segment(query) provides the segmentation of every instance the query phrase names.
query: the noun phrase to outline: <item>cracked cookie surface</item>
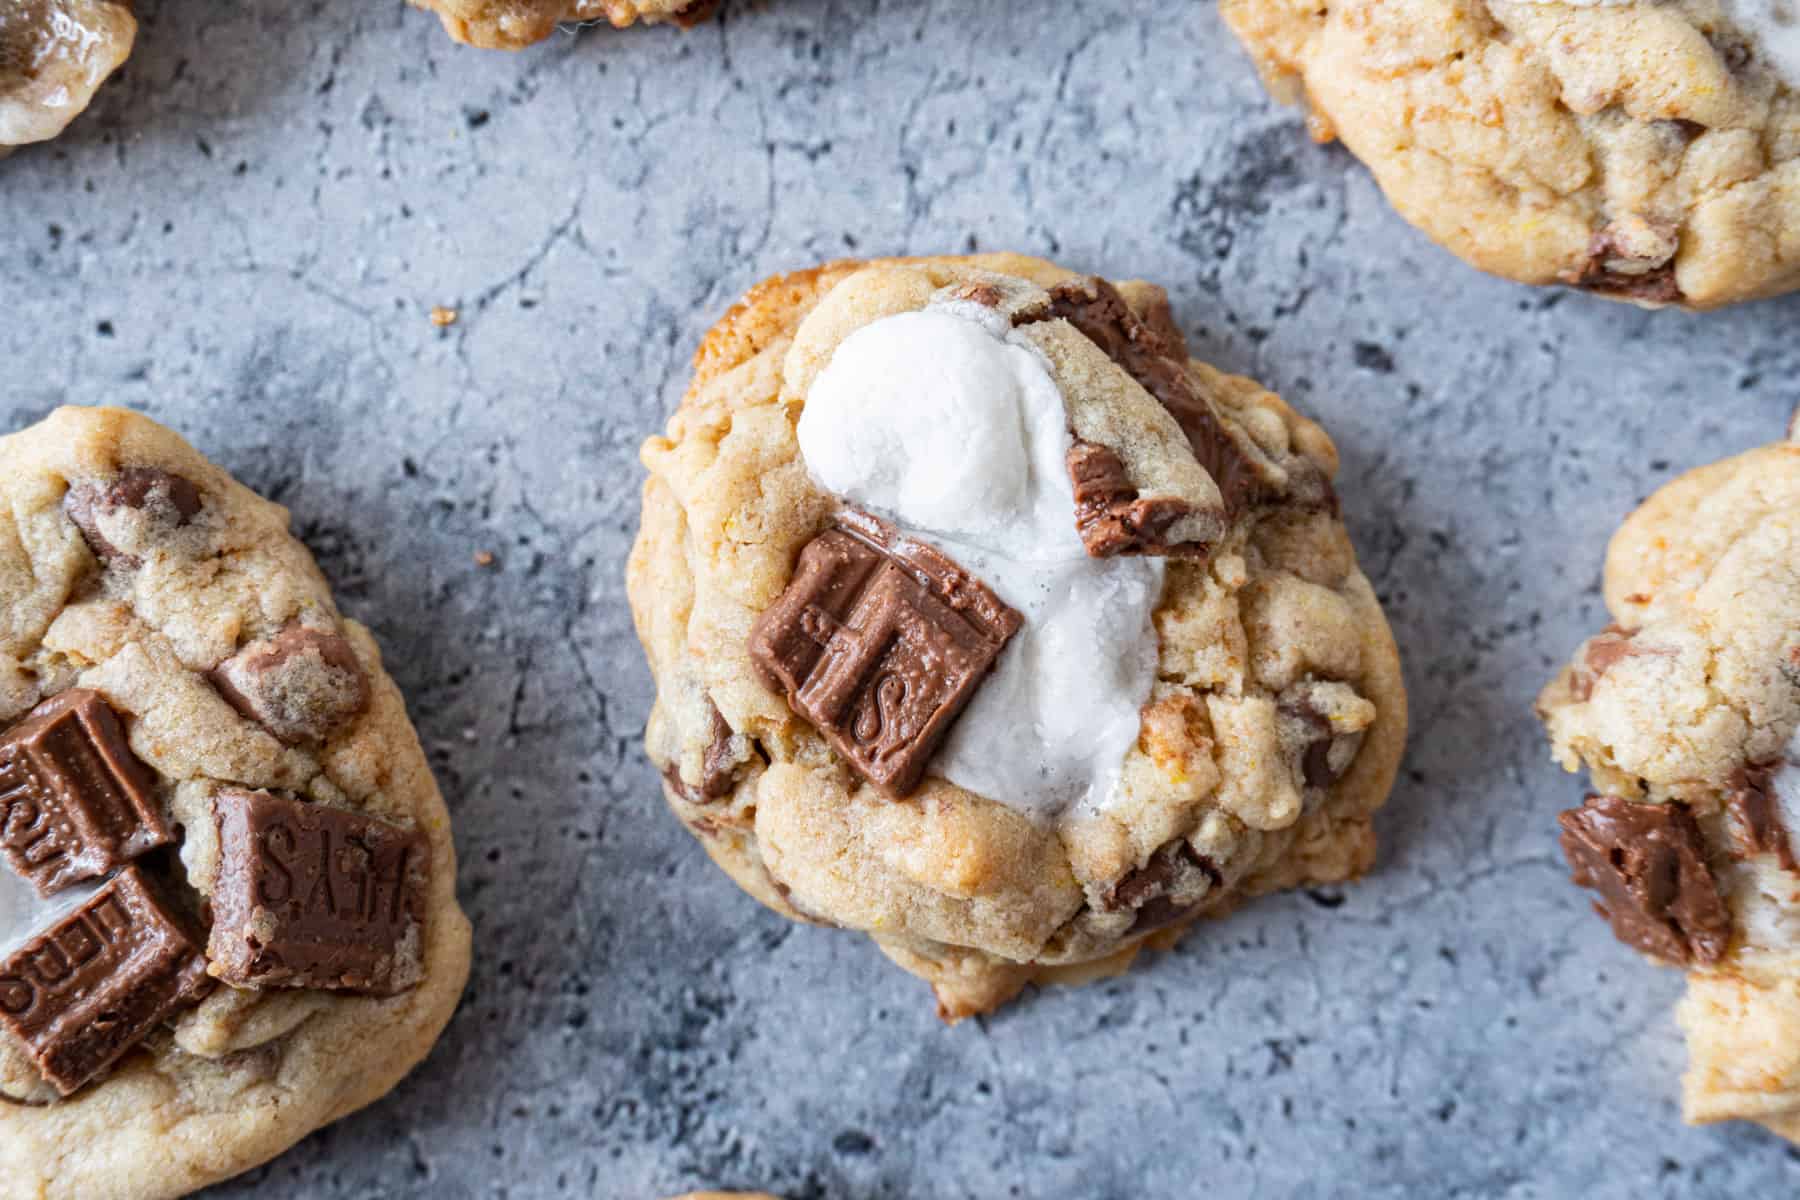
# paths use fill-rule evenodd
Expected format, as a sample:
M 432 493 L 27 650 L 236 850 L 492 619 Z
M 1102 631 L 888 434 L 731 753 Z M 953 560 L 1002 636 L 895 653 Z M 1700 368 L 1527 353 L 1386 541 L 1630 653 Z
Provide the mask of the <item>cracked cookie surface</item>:
M 7 616 L 0 634 L 0 767 L 7 779 L 0 801 L 0 993 L 0 1196 L 34 1200 L 175 1197 L 250 1168 L 389 1091 L 429 1050 L 451 1014 L 469 971 L 469 928 L 456 903 L 449 820 L 399 695 L 366 628 L 339 615 L 322 574 L 288 530 L 287 510 L 250 492 L 169 430 L 124 410 L 66 408 L 0 442 L 0 588 Z M 131 1030 L 124 1044 L 62 1020 L 84 1001 L 55 991 L 72 960 Z M 64 878 L 108 873 L 128 903 L 123 910 Z M 56 837 L 40 837 L 30 801 L 49 799 L 67 820 Z M 105 808 L 123 795 L 136 805 L 128 816 Z M 101 836 L 122 826 L 140 826 L 131 838 Z
M 436 13 L 446 30 L 456 41 L 481 48 L 519 50 L 543 40 L 561 26 L 605 21 L 620 29 L 638 23 L 673 23 L 687 28 L 705 20 L 715 12 L 721 0 L 410 0 L 413 4 Z
M 1315 138 L 1339 137 L 1368 166 L 1401 214 L 1447 248 L 1483 270 L 1532 284 L 1567 284 L 1637 303 L 1708 308 L 1792 290 L 1800 278 L 1800 74 L 1738 23 L 1747 6 L 1711 0 L 1625 0 L 1621 4 L 1537 0 L 1223 0 L 1222 11 L 1278 97 L 1306 102 Z
M 1323 431 L 1254 383 L 1189 359 L 1159 288 L 1084 278 L 1038 259 L 997 256 L 833 264 L 759 284 L 709 333 L 695 356 L 695 379 L 664 435 L 646 442 L 642 526 L 626 572 L 631 607 L 658 689 L 645 740 L 672 809 L 742 888 L 787 917 L 866 931 L 893 960 L 929 981 L 948 1020 L 996 1008 L 1032 981 L 1077 980 L 1124 969 L 1147 941 L 1167 946 L 1191 921 L 1273 888 L 1350 878 L 1368 868 L 1375 851 L 1370 819 L 1389 792 L 1405 737 L 1405 700 L 1391 634 L 1351 548 L 1329 485 L 1337 454 Z M 846 507 L 809 471 L 799 426 L 845 347 L 875 331 L 936 313 L 982 322 L 1054 380 L 1067 414 L 1057 432 L 1070 450 L 1099 445 L 1112 456 L 1109 513 L 1131 515 L 1135 501 L 1154 501 L 1155 529 L 1108 525 L 1096 539 L 1077 538 L 1077 503 L 1067 500 L 1064 519 L 1075 554 L 1164 553 L 1148 636 L 1154 661 L 1114 783 L 1062 807 L 1019 791 L 984 794 L 946 778 L 968 750 L 954 735 L 915 789 L 897 797 L 877 785 L 759 671 L 750 649 L 754 630 L 795 582 L 796 565 Z M 958 732 L 981 726 L 980 689 Z M 1159 347 L 1155 371 L 1125 348 Z M 1079 495 L 1087 457 L 1068 462 Z M 1031 638 L 1030 613 L 1014 639 Z
M 1587 770 L 1596 794 L 1563 818 L 1564 844 L 1578 881 L 1597 890 L 1599 909 L 1627 945 L 1688 970 L 1688 993 L 1678 1012 L 1690 1048 L 1683 1106 L 1689 1121 L 1751 1118 L 1790 1138 L 1800 1138 L 1800 874 L 1791 837 L 1800 837 L 1800 443 L 1789 440 L 1691 471 L 1656 492 L 1622 524 L 1608 551 L 1603 588 L 1615 624 L 1586 642 L 1538 700 L 1555 756 L 1568 771 Z

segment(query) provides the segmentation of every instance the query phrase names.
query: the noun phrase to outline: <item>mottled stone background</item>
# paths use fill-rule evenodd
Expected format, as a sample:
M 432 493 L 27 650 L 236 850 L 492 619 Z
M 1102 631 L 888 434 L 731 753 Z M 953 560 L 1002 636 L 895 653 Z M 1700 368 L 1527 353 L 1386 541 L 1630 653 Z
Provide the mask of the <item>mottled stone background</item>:
M 587 30 L 512 57 L 460 49 L 397 0 L 145 0 L 138 55 L 65 140 L 0 163 L 0 412 L 18 426 L 63 403 L 131 405 L 173 425 L 249 484 L 286 504 L 352 613 L 376 630 L 458 820 L 462 897 L 477 926 L 477 968 L 464 1004 L 430 1061 L 392 1096 L 218 1195 L 651 1198 L 704 1184 L 767 1188 L 791 1198 L 1284 1196 L 1775 1197 L 1800 1188 L 1800 1154 L 1749 1127 L 1683 1129 L 1676 1112 L 1678 979 L 1618 947 L 1564 878 L 1552 820 L 1580 788 L 1548 762 L 1528 704 L 1553 664 L 1602 621 L 1596 582 L 1606 536 L 1636 500 L 1683 468 L 1774 438 L 1797 397 L 1794 302 L 1696 318 L 1509 286 L 1466 270 L 1400 223 L 1345 152 L 1306 141 L 1298 114 L 1270 105 L 1209 5 L 1116 0 L 765 0 L 692 32 Z M 675 404 L 700 333 L 758 277 L 834 255 L 976 249 L 1035 251 L 1086 269 L 1164 280 L 1200 354 L 1263 379 L 1331 427 L 1344 453 L 1344 508 L 1405 653 L 1416 727 L 1376 873 L 1359 887 L 1263 901 L 1118 982 L 1033 996 L 996 1019 L 941 1028 L 926 991 L 855 936 L 789 926 L 739 895 L 665 812 L 637 744 L 650 694 L 620 582 L 641 481 L 634 448 Z M 461 311 L 448 330 L 426 319 L 434 304 Z

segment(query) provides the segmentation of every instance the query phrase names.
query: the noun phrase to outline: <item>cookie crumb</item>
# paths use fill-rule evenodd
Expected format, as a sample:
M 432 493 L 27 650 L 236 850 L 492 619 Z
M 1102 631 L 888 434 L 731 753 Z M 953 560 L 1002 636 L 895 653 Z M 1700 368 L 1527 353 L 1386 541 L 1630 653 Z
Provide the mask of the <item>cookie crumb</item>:
M 430 320 L 435 327 L 442 328 L 455 324 L 459 316 L 458 310 L 442 306 L 434 306 L 430 311 Z
M 491 552 L 485 549 L 476 551 L 473 556 L 473 560 L 476 565 L 484 568 L 493 566 L 496 561 L 495 555 Z

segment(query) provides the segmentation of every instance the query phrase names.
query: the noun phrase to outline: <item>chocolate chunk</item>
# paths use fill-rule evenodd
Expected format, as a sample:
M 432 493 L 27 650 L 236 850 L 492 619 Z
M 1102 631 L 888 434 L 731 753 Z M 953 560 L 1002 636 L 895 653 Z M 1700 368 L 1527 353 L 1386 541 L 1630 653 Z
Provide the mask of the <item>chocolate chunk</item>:
M 1700 122 L 1684 118 L 1673 118 L 1652 122 L 1657 128 L 1667 130 L 1683 144 L 1690 143 L 1707 132 L 1707 126 Z
M 1571 673 L 1570 688 L 1573 698 L 1579 702 L 1585 702 L 1590 698 L 1595 684 L 1616 663 L 1636 652 L 1632 643 L 1636 631 L 1628 631 L 1616 624 L 1611 624 L 1600 634 L 1589 640 L 1581 659 Z
M 1166 926 L 1194 912 L 1223 880 L 1218 868 L 1183 838 L 1165 845 L 1153 854 L 1146 864 L 1122 877 L 1105 896 L 1100 908 L 1108 912 L 1135 910 L 1136 916 L 1130 934 L 1144 933 Z
M 1257 505 L 1281 501 L 1336 509 L 1336 497 L 1323 473 L 1302 457 L 1284 474 L 1237 424 L 1222 417 L 1188 371 L 1184 347 L 1165 331 L 1138 318 L 1115 287 L 1102 278 L 1091 277 L 1066 281 L 1051 288 L 1049 309 L 1029 319 L 1064 318 L 1105 353 L 1176 418 L 1200 463 L 1216 483 L 1228 512 L 1236 516 Z
M 1733 818 L 1734 833 L 1744 856 L 1767 854 L 1775 856 L 1781 867 L 1790 872 L 1800 873 L 1778 801 L 1771 786 L 1775 774 L 1786 766 L 1783 760 L 1746 765 L 1735 772 L 1726 805 Z
M 702 756 L 702 772 L 700 785 L 696 787 L 686 783 L 681 776 L 679 764 L 672 763 L 662 771 L 665 779 L 688 803 L 699 805 L 716 800 L 732 792 L 737 780 L 736 761 L 732 754 L 733 731 L 709 697 L 710 740 Z
M 139 560 L 112 544 L 100 529 L 100 519 L 122 508 L 144 511 L 157 515 L 172 527 L 183 525 L 199 512 L 202 504 L 199 492 L 190 480 L 158 468 L 144 467 L 125 467 L 110 483 L 89 482 L 71 487 L 63 499 L 64 511 L 81 531 L 96 556 L 109 563 L 130 567 L 140 566 Z
M 717 799 L 730 791 L 734 782 L 732 769 L 734 764 L 731 754 L 733 731 L 716 706 L 709 699 L 711 739 L 702 759 L 701 793 L 709 799 Z
M 1192 504 L 1175 498 L 1143 499 L 1130 481 L 1124 463 L 1113 450 L 1095 443 L 1075 440 L 1066 455 L 1066 464 L 1073 486 L 1077 530 L 1089 555 L 1095 557 L 1129 554 L 1202 557 L 1211 547 L 1201 542 L 1169 542 L 1167 530 L 1194 511 Z
M 1742 73 L 1750 66 L 1756 56 L 1750 40 L 1735 32 L 1719 29 L 1707 33 L 1708 40 L 1724 65 L 1733 73 Z
M 1179 360 L 1186 361 L 1188 353 L 1185 337 L 1175 320 L 1172 308 L 1166 293 L 1161 288 L 1154 288 L 1147 304 L 1142 297 L 1132 308 L 1155 337 L 1161 342 L 1166 353 Z
M 1330 762 L 1334 739 L 1330 719 L 1305 700 L 1282 704 L 1280 711 L 1285 715 L 1299 722 L 1306 731 L 1305 748 L 1301 756 L 1301 770 L 1304 783 L 1308 788 L 1327 788 L 1342 775 Z
M 314 988 L 388 994 L 413 986 L 420 976 L 429 854 L 424 835 L 361 814 L 268 792 L 229 790 L 214 796 L 213 810 L 218 829 L 220 866 L 211 897 L 214 922 L 207 950 L 213 976 L 239 986 Z
M 290 623 L 271 639 L 251 643 L 213 670 L 209 677 L 222 696 L 242 715 L 263 725 L 282 742 L 290 744 L 321 741 L 362 712 L 369 702 L 367 678 L 348 641 L 336 633 Z
M 710 18 L 721 6 L 723 0 L 695 0 L 673 13 L 671 19 L 681 28 L 686 29 L 694 27 Z
M 0 854 L 45 897 L 79 880 L 96 878 L 171 840 L 154 793 L 155 777 L 131 752 L 116 715 L 96 691 L 73 688 L 41 704 L 0 738 Z
M 1707 863 L 1699 827 L 1685 804 L 1635 802 L 1613 797 L 1588 796 L 1582 808 L 1560 814 L 1561 844 L 1576 884 L 1599 892 L 1596 911 L 1610 922 L 1616 938 L 1635 948 L 1677 964 L 1716 963 L 1726 952 L 1732 924 Z
M 785 695 L 793 710 L 815 724 L 861 776 L 891 796 L 902 797 L 914 790 L 935 750 L 1023 619 L 982 583 L 938 551 L 899 535 L 892 527 L 866 514 L 846 509 L 836 524 L 803 549 L 793 579 L 777 602 L 757 620 L 750 637 L 750 656 L 768 687 Z
M 971 282 L 956 288 L 952 294 L 955 299 L 977 304 L 989 308 L 997 308 L 1003 299 L 1001 292 L 992 284 Z
M 1565 280 L 1585 290 L 1647 304 L 1662 305 L 1679 303 L 1685 298 L 1676 280 L 1674 254 L 1658 262 L 1635 257 L 1610 226 L 1592 234 L 1585 261 L 1579 270 Z
M 21 1042 L 46 1080 L 65 1097 L 107 1069 L 177 1009 L 201 1000 L 212 987 L 204 960 L 183 919 L 154 892 L 136 867 L 128 867 L 73 911 L 23 944 L 0 964 L 0 1024 Z

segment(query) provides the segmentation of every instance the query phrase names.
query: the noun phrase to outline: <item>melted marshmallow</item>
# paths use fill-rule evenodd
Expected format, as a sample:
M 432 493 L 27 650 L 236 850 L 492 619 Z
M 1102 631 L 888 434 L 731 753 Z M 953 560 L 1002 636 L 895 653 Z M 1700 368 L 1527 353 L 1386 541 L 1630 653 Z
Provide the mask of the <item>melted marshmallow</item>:
M 98 884 L 84 884 L 67 887 L 49 899 L 39 897 L 31 884 L 0 861 L 0 960 L 4 960 L 24 941 L 82 903 L 97 890 Z
M 1739 897 L 1747 902 L 1739 906 L 1748 948 L 1789 956 L 1800 950 L 1800 881 L 1765 856 L 1737 866 L 1735 874 L 1741 882 Z M 1796 730 L 1785 750 L 1785 762 L 1772 773 L 1768 787 L 1780 819 L 1794 849 L 1800 850 L 1800 728 Z
M 1161 594 L 1164 570 L 1160 558 L 1089 558 L 1075 528 L 1072 487 L 1064 460 L 1071 438 L 1063 399 L 1038 351 L 1012 331 L 1005 317 L 973 303 L 953 303 L 877 320 L 846 338 L 811 387 L 798 427 L 799 447 L 819 485 L 895 523 L 903 532 L 941 549 L 1020 612 L 1025 620 L 933 759 L 931 772 L 1015 809 L 1048 818 L 1074 806 L 1101 808 L 1113 793 L 1154 680 L 1157 646 L 1150 616 Z
M 1783 79 L 1791 84 L 1800 82 L 1800 5 L 1794 0 L 1724 0 L 1724 9 L 1733 23 L 1754 41 L 1764 61 L 1770 64 Z

